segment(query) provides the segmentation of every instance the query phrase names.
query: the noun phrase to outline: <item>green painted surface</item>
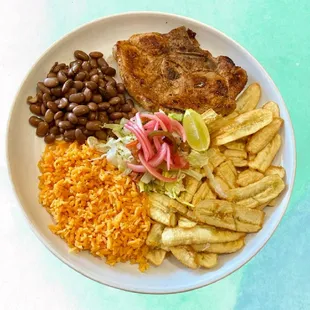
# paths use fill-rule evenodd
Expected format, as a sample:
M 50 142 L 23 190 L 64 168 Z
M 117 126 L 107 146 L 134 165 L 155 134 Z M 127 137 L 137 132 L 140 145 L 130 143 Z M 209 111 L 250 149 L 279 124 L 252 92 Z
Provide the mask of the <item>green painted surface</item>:
M 184 294 L 161 296 L 151 296 L 128 293 L 105 287 L 89 280 L 73 272 L 71 278 L 64 280 L 64 289 L 74 296 L 84 295 L 86 298 L 79 298 L 79 309 L 177 309 L 181 310 L 202 309 L 310 309 L 310 266 L 309 262 L 310 252 L 309 240 L 310 236 L 309 222 L 310 216 L 310 167 L 309 163 L 310 115 L 309 101 L 310 79 L 309 60 L 310 40 L 310 4 L 307 0 L 295 1 L 249 1 L 245 0 L 233 1 L 188 1 L 184 0 L 130 1 L 88 1 L 84 0 L 73 2 L 59 1 L 46 1 L 46 7 L 48 11 L 50 28 L 48 43 L 52 43 L 68 32 L 88 21 L 107 15 L 129 11 L 143 10 L 160 11 L 184 15 L 206 23 L 222 31 L 245 47 L 267 70 L 279 88 L 288 107 L 294 126 L 297 143 L 298 168 L 294 192 L 289 208 L 278 229 L 266 246 L 252 261 L 229 277 L 208 287 Z M 60 10 L 65 10 L 68 14 L 59 14 Z

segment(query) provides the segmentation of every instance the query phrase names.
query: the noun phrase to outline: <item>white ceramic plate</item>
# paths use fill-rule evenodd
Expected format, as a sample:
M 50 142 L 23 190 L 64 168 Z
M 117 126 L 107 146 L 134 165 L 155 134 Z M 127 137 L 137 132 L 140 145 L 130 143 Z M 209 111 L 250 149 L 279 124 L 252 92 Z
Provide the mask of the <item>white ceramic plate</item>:
M 32 68 L 23 83 L 15 99 L 8 127 L 7 138 L 7 159 L 13 185 L 23 211 L 36 234 L 49 250 L 69 266 L 86 276 L 101 283 L 114 287 L 130 291 L 148 293 L 170 293 L 186 291 L 204 286 L 214 282 L 228 275 L 239 268 L 251 259 L 266 243 L 278 225 L 287 207 L 292 190 L 295 173 L 295 143 L 293 130 L 289 115 L 279 91 L 269 76 L 259 63 L 243 48 L 235 42 L 220 32 L 206 25 L 188 18 L 174 15 L 160 13 L 140 12 L 112 16 L 100 19 L 85 25 L 56 42 L 37 62 Z M 89 52 L 95 50 L 101 50 L 106 56 L 111 55 L 112 48 L 116 41 L 129 38 L 134 33 L 157 31 L 165 33 L 172 29 L 182 25 L 188 27 L 197 33 L 197 38 L 203 48 L 208 49 L 214 55 L 226 55 L 233 59 L 236 64 L 243 67 L 247 71 L 249 78 L 249 83 L 259 82 L 263 90 L 260 104 L 272 99 L 280 105 L 281 116 L 285 121 L 285 125 L 281 132 L 284 143 L 275 162 L 284 166 L 287 172 L 286 179 L 287 188 L 276 208 L 268 208 L 264 227 L 259 233 L 248 236 L 243 250 L 234 254 L 220 256 L 218 267 L 209 271 L 201 269 L 193 271 L 185 268 L 173 258 L 169 258 L 158 268 L 151 267 L 145 274 L 141 274 L 135 265 L 119 264 L 113 268 L 105 264 L 103 260 L 93 257 L 87 253 L 69 254 L 67 245 L 49 231 L 48 226 L 52 220 L 48 213 L 38 203 L 37 179 L 38 175 L 37 163 L 44 148 L 43 139 L 35 137 L 35 130 L 27 123 L 30 114 L 26 100 L 27 96 L 34 93 L 36 83 L 44 78 L 49 69 L 55 61 L 67 63 L 72 60 L 74 50 L 79 49 Z

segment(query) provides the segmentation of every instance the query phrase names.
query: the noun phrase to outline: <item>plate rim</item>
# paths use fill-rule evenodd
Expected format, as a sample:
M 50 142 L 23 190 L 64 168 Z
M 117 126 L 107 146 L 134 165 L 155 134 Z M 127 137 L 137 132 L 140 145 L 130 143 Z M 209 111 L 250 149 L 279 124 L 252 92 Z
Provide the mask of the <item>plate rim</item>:
M 31 66 L 20 84 L 13 99 L 13 103 L 10 108 L 9 116 L 7 120 L 6 129 L 6 140 L 5 144 L 6 150 L 6 165 L 9 178 L 15 199 L 18 203 L 19 208 L 34 234 L 51 253 L 61 261 L 74 270 L 87 278 L 112 288 L 134 293 L 159 295 L 162 294 L 173 294 L 186 292 L 204 287 L 210 285 L 219 281 L 230 275 L 244 266 L 263 248 L 275 232 L 279 225 L 289 205 L 294 187 L 296 175 L 296 169 L 297 163 L 295 133 L 290 114 L 281 94 L 278 88 L 267 71 L 258 61 L 253 55 L 237 42 L 224 33 L 214 27 L 193 18 L 177 14 L 169 13 L 158 11 L 131 11 L 129 12 L 121 13 L 104 16 L 83 24 L 62 36 L 47 48 L 35 61 Z M 74 264 L 69 261 L 50 245 L 47 239 L 40 233 L 35 224 L 28 216 L 22 204 L 13 181 L 9 156 L 9 136 L 11 120 L 18 96 L 25 82 L 28 78 L 34 68 L 50 51 L 53 47 L 73 34 L 90 25 L 95 24 L 101 21 L 116 18 L 121 18 L 129 15 L 147 15 L 178 18 L 189 22 L 194 23 L 203 28 L 207 28 L 216 35 L 223 38 L 236 46 L 240 50 L 249 57 L 254 64 L 259 68 L 270 81 L 275 90 L 276 94 L 281 98 L 284 104 L 282 108 L 286 110 L 289 122 L 285 126 L 289 126 L 292 133 L 292 139 L 293 161 L 291 187 L 289 188 L 287 201 L 277 221 L 274 229 L 266 235 L 262 243 L 248 258 L 237 263 L 235 268 L 215 278 L 207 283 L 189 285 L 184 289 L 157 290 L 145 288 L 144 290 L 122 286 L 122 284 L 117 285 L 104 279 L 100 280 L 78 269 Z

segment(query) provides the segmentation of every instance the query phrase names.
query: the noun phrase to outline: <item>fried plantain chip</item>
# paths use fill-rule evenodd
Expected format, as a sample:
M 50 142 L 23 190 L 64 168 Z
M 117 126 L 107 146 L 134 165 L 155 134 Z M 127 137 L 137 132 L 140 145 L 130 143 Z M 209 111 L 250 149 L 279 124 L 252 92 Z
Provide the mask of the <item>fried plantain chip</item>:
M 264 174 L 261 173 L 257 171 L 251 169 L 247 169 L 239 173 L 236 182 L 239 186 L 244 187 L 252 183 L 256 182 L 260 180 L 264 177 Z
M 272 141 L 267 144 L 264 149 L 261 150 L 254 159 L 255 160 L 249 161 L 249 163 L 248 164 L 250 168 L 258 170 L 263 173 L 268 169 L 281 146 L 281 137 L 279 134 L 275 134 L 277 135 L 272 139 Z
M 196 245 L 192 245 L 192 248 L 197 252 L 204 252 L 209 253 L 224 254 L 233 253 L 241 249 L 245 244 L 245 238 L 239 238 L 241 239 L 235 241 L 223 243 L 209 243 Z
M 247 151 L 253 154 L 256 154 L 264 148 L 275 136 L 281 127 L 284 121 L 280 118 L 275 118 L 271 123 L 254 134 L 249 140 L 246 147 Z
M 207 126 L 211 123 L 218 119 L 222 118 L 222 116 L 218 114 L 212 109 L 211 108 L 209 109 L 202 114 L 201 113 L 201 118 L 202 116 L 203 120 Z
M 245 159 L 247 159 L 247 152 L 243 150 L 232 150 L 228 149 L 224 151 L 224 155 L 229 158 L 231 157 L 235 157 Z
M 164 259 L 166 255 L 166 251 L 162 249 L 151 249 L 146 255 L 147 260 L 149 261 L 156 266 L 157 266 L 161 265 L 164 260 Z
M 212 191 L 209 186 L 207 181 L 204 181 L 200 186 L 199 188 L 195 194 L 193 198 L 192 203 L 194 206 L 202 200 L 206 198 L 211 199 L 212 199 L 216 198 L 215 194 Z
M 280 116 L 280 110 L 278 106 L 275 102 L 271 101 L 270 101 L 266 103 L 261 107 L 264 109 L 270 110 L 272 112 L 273 116 L 273 118 L 279 118 Z
M 163 231 L 165 227 L 163 224 L 159 223 L 154 223 L 151 228 L 151 229 L 148 234 L 148 236 L 146 240 L 146 244 L 149 246 L 154 247 L 159 247 L 161 244 L 161 238 Z
M 178 226 L 182 228 L 191 228 L 197 225 L 197 223 L 193 221 L 188 219 L 188 218 L 181 216 L 178 221 Z
M 223 199 L 225 199 L 227 195 L 226 196 L 225 190 L 229 188 L 227 184 L 221 179 L 217 175 L 217 177 L 214 176 L 209 166 L 210 165 L 207 165 L 203 167 L 205 171 L 206 175 L 208 179 L 208 183 L 210 187 L 217 195 Z
M 211 171 L 211 172 L 222 163 L 226 160 L 226 157 L 218 150 L 220 149 L 215 148 L 211 148 L 206 152 L 206 156 L 208 160 L 208 166 L 210 167 Z
M 214 200 L 205 200 L 200 202 L 196 207 L 194 211 L 195 217 L 201 222 L 213 226 L 227 229 L 235 231 L 246 232 L 256 232 L 261 229 L 264 219 L 264 212 L 254 209 L 249 209 L 224 200 Z
M 177 217 L 175 213 L 167 213 L 160 209 L 151 205 L 149 208 L 149 214 L 152 219 L 158 222 L 167 226 L 175 227 L 177 224 Z
M 201 184 L 201 182 L 194 178 L 190 176 L 186 176 L 184 179 L 184 183 L 185 191 L 181 192 L 180 199 L 182 202 L 191 203 L 194 195 L 198 189 Z
M 225 182 L 229 187 L 230 188 L 235 188 L 236 186 L 236 180 L 237 172 L 235 168 L 235 167 L 230 160 L 223 163 L 218 167 L 216 168 L 215 172 L 217 176 L 218 176 L 225 181 Z M 210 197 L 211 199 L 213 198 L 211 197 Z
M 233 141 L 228 143 L 224 145 L 227 149 L 233 150 L 237 150 L 244 151 L 245 149 L 245 142 L 243 141 L 237 140 L 239 141 Z
M 231 121 L 239 115 L 237 112 L 233 112 L 225 117 L 221 117 L 212 122 L 208 124 L 207 125 L 210 134 L 211 134 L 217 131 L 224 126 L 225 126 L 232 122 Z
M 281 178 L 277 175 L 269 175 L 271 176 L 266 176 L 262 179 L 254 183 L 250 184 L 246 186 L 228 190 L 227 193 L 227 200 L 236 202 L 251 198 L 258 201 L 260 205 L 268 202 L 277 197 L 285 188 L 285 184 Z
M 177 211 L 184 215 L 185 214 L 187 213 L 187 208 L 186 206 L 171 198 L 163 194 L 155 193 L 153 192 L 148 195 L 151 205 L 154 205 L 158 207 L 159 209 L 159 205 L 167 211 L 165 212 L 175 212 Z
M 247 112 L 256 108 L 261 96 L 261 88 L 259 84 L 258 83 L 254 83 L 250 85 L 244 90 L 244 91 L 238 98 L 236 102 L 236 107 L 235 111 L 240 114 L 243 113 Z
M 272 175 L 276 174 L 280 176 L 283 179 L 285 177 L 285 173 L 286 173 L 284 168 L 281 166 L 271 166 L 266 170 L 265 175 Z
M 222 145 L 239 139 L 253 134 L 262 128 L 266 126 L 272 122 L 272 112 L 268 110 L 264 109 L 257 109 L 242 114 L 238 116 L 234 119 L 227 125 L 221 128 L 216 132 L 212 134 L 211 138 L 214 138 L 213 145 Z
M 218 255 L 214 253 L 197 253 L 196 256 L 196 260 L 199 266 L 210 269 L 216 266 L 218 262 Z
M 192 228 L 184 228 L 176 227 L 174 228 L 166 227 L 162 235 L 162 241 L 163 245 L 171 247 L 171 246 L 186 245 L 207 243 L 209 242 L 211 243 L 228 242 L 237 240 L 244 236 L 245 234 L 241 232 L 236 232 L 227 230 L 223 230 L 208 226 L 202 226 L 198 225 Z
M 231 160 L 234 166 L 238 168 L 247 167 L 248 165 L 248 160 L 240 158 L 241 157 L 230 157 L 229 159 Z
M 190 246 L 178 246 L 174 247 L 171 247 L 170 249 L 172 253 L 175 257 L 178 260 L 183 264 L 188 267 L 192 269 L 197 269 L 199 266 L 197 262 L 196 261 L 196 255 L 197 255 Z

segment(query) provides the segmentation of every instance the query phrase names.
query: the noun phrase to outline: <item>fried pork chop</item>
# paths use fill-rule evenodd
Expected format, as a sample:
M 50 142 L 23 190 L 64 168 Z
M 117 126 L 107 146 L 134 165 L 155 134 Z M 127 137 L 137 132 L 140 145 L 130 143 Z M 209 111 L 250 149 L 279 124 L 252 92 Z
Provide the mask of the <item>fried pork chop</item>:
M 147 110 L 154 111 L 158 109 L 180 111 L 191 108 L 201 113 L 212 107 L 216 112 L 226 115 L 235 109 L 235 99 L 247 82 L 247 76 L 246 71 L 235 65 L 231 59 L 225 56 L 214 57 L 206 50 L 201 49 L 193 31 L 184 27 L 179 27 L 166 34 L 154 33 L 135 34 L 127 40 L 117 42 L 114 51 L 114 55 L 118 63 L 121 76 L 129 94 Z

